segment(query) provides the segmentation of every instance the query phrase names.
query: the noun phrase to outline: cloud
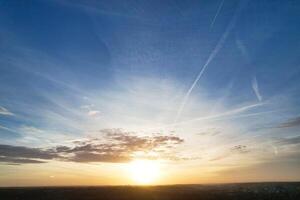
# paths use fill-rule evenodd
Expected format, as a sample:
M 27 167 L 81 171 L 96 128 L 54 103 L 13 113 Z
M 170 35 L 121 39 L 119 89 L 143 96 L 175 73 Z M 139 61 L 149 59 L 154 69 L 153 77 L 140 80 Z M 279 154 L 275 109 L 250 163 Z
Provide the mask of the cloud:
M 282 145 L 287 145 L 300 144 L 300 136 L 295 136 L 297 137 L 283 138 L 278 140 L 277 143 L 277 144 Z
M 220 134 L 222 132 L 216 128 L 210 128 L 208 129 L 203 131 L 199 133 L 198 134 L 198 135 L 203 136 L 215 136 Z
M 100 131 L 104 135 L 101 139 L 97 138 L 82 139 L 74 141 L 71 145 L 64 145 L 51 147 L 47 149 L 23 147 L 23 146 L 0 145 L 0 162 L 8 163 L 12 164 L 16 163 L 20 164 L 31 163 L 42 163 L 48 160 L 57 160 L 69 162 L 105 162 L 118 163 L 127 162 L 135 158 L 152 159 L 178 160 L 183 159 L 175 155 L 172 150 L 178 145 L 184 142 L 184 140 L 176 136 L 172 135 L 153 134 L 145 136 L 139 135 L 134 132 L 127 132 L 120 129 L 105 129 Z
M 17 163 L 21 164 L 28 163 L 41 163 L 45 162 L 38 159 L 45 160 L 50 160 L 55 158 L 59 158 L 59 155 L 52 152 L 48 150 L 44 150 L 39 148 L 34 148 L 19 146 L 5 145 L 1 144 L 0 147 L 0 162 L 9 163 Z
M 93 117 L 98 116 L 100 113 L 100 111 L 96 110 L 91 110 L 88 112 L 88 116 Z
M 0 115 L 11 115 L 9 116 L 14 115 L 14 114 L 7 109 L 1 106 L 0 107 Z
M 234 155 L 241 154 L 249 153 L 250 151 L 250 149 L 245 145 L 238 145 L 234 146 L 222 152 L 222 154 L 210 159 L 210 161 L 218 161 L 229 157 Z
M 257 80 L 255 76 L 254 76 L 252 80 L 252 88 L 256 96 L 259 101 L 262 101 L 262 97 L 260 93 Z
M 4 129 L 5 130 L 14 132 L 15 131 L 7 127 L 0 125 L 0 129 Z
M 265 103 L 261 102 L 260 103 L 252 104 L 244 106 L 234 109 L 230 110 L 220 113 L 214 115 L 210 115 L 202 117 L 190 119 L 185 121 L 183 121 L 176 123 L 170 124 L 171 126 L 184 124 L 193 122 L 198 121 L 210 120 L 211 121 L 215 120 L 226 119 L 226 117 L 232 118 L 234 116 L 238 118 L 240 117 L 244 117 L 256 115 L 264 114 L 272 112 L 276 112 L 274 111 L 269 111 L 263 112 L 253 113 L 242 115 L 237 115 L 237 114 L 245 112 L 253 108 L 254 108 L 265 105 Z
M 117 155 L 113 153 L 112 154 L 108 154 L 96 153 L 81 151 L 83 152 L 77 152 L 73 158 L 68 159 L 69 161 L 78 162 L 105 162 L 116 163 L 120 163 L 127 162 L 131 160 L 132 159 L 128 156 Z
M 89 104 L 85 105 L 82 105 L 81 107 L 82 109 L 87 110 L 87 115 L 91 117 L 96 117 L 100 115 L 102 113 L 98 110 L 94 109 L 95 105 L 93 104 Z
M 245 58 L 248 63 L 250 63 L 250 56 L 248 51 L 245 45 L 242 40 L 238 39 L 236 39 L 236 43 L 237 47 L 241 52 L 242 56 Z
M 250 151 L 247 146 L 243 145 L 238 145 L 236 146 L 235 146 L 230 149 L 232 151 L 230 152 L 239 153 L 246 153 L 250 152 Z
M 20 146 L 2 145 L 4 144 L 0 145 L 0 156 L 3 157 L 10 157 L 19 158 L 17 157 L 24 158 L 28 158 L 47 159 L 51 159 L 57 157 L 57 155 L 48 150 L 44 150 L 39 148 L 33 148 Z
M 291 119 L 286 122 L 282 123 L 277 127 L 279 128 L 286 128 L 300 126 L 300 117 L 296 117 L 296 118 Z
M 171 149 L 175 148 L 175 146 L 184 142 L 184 140 L 176 136 L 170 135 L 153 134 L 149 136 L 140 136 L 133 132 L 127 132 L 120 129 L 105 129 L 100 131 L 105 136 L 101 140 L 97 138 L 89 139 L 85 140 L 75 141 L 76 146 L 72 147 L 60 146 L 55 149 L 57 153 L 62 153 L 73 154 L 73 156 L 66 158 L 66 160 L 78 162 L 126 162 L 132 159 L 137 156 L 145 158 L 157 158 L 170 159 L 171 157 L 169 154 Z

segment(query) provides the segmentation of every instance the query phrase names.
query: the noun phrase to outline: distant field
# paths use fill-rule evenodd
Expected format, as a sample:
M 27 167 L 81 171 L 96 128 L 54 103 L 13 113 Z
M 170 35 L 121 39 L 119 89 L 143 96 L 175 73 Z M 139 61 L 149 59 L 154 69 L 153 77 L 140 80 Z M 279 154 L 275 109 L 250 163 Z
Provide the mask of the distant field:
M 96 200 L 100 199 L 107 200 L 168 200 L 174 199 L 191 200 L 197 199 L 202 200 L 227 200 L 231 199 L 244 200 L 268 199 L 273 200 L 300 200 L 300 183 L 247 183 L 243 184 L 231 184 L 209 185 L 184 185 L 162 186 L 126 186 L 104 187 L 47 187 L 25 188 L 0 188 L 0 199 L 3 200 L 70 200 Z

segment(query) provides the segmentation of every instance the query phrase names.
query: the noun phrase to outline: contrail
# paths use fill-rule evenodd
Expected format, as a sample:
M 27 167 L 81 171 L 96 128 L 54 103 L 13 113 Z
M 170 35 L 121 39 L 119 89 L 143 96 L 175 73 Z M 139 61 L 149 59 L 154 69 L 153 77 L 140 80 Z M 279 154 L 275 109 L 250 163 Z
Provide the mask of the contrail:
M 216 13 L 210 26 L 210 28 L 212 28 L 216 20 L 216 19 L 218 16 L 223 6 L 225 0 L 222 0 L 221 3 L 220 3 Z
M 246 111 L 252 108 L 254 108 L 260 106 L 265 105 L 265 103 L 256 103 L 258 104 L 253 104 L 246 106 L 238 108 L 225 112 L 215 115 L 205 117 L 195 118 L 190 120 L 184 121 L 174 124 L 172 125 L 178 125 L 192 122 L 196 121 L 209 120 L 217 120 L 223 117 L 229 116 L 233 116 L 230 118 L 237 118 L 246 116 L 250 116 L 260 114 L 265 112 L 257 113 L 252 113 L 248 114 L 236 115 L 234 114 L 238 114 Z
M 176 123 L 180 116 L 188 100 L 190 95 L 200 78 L 201 78 L 207 67 L 217 54 L 222 47 L 229 34 L 233 28 L 236 22 L 238 15 L 241 10 L 242 6 L 239 6 L 239 7 L 234 15 L 231 20 L 222 36 L 213 50 L 206 61 L 201 70 L 197 76 L 193 83 L 185 95 L 181 104 L 182 105 L 180 105 L 175 118 L 174 123 Z
M 262 97 L 259 91 L 258 83 L 256 77 L 254 76 L 252 80 L 252 88 L 256 96 L 259 101 L 262 101 Z
M 151 128 L 147 129 L 149 130 L 161 128 L 164 128 L 173 127 L 177 125 L 181 125 L 193 122 L 200 121 L 206 121 L 204 120 L 212 121 L 219 120 L 232 119 L 242 117 L 248 117 L 250 116 L 264 114 L 269 112 L 271 111 L 258 113 L 242 114 L 238 114 L 241 113 L 242 113 L 256 107 L 262 106 L 266 104 L 265 102 L 259 102 L 261 103 L 252 104 L 244 106 L 234 109 L 227 111 L 214 115 L 207 116 L 195 118 L 189 120 L 163 125 L 158 126 Z M 224 118 L 224 117 L 228 117 L 229 118 Z

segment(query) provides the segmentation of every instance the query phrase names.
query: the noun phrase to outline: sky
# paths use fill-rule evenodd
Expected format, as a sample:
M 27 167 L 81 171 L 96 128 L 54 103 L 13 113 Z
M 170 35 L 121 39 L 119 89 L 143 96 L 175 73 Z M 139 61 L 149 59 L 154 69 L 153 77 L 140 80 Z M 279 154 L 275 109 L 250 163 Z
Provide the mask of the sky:
M 151 184 L 175 184 L 274 181 L 300 181 L 300 175 L 300 56 L 300 2 L 291 0 L 214 0 L 116 1 L 50 0 L 10 1 L 0 0 L 0 186 L 65 185 L 119 185 L 136 184 L 127 169 L 133 161 L 144 160 L 159 164 L 160 174 Z

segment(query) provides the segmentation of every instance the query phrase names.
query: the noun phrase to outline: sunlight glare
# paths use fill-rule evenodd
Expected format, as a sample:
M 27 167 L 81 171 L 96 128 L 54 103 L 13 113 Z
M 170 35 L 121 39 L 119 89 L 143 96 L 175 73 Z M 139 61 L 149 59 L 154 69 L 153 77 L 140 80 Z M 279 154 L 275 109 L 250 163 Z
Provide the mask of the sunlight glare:
M 129 171 L 132 178 L 136 183 L 141 184 L 149 184 L 154 182 L 155 181 L 156 181 L 160 174 L 160 168 L 159 163 L 158 161 L 148 160 L 136 160 L 129 163 Z

